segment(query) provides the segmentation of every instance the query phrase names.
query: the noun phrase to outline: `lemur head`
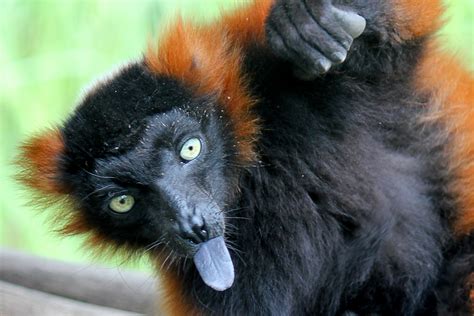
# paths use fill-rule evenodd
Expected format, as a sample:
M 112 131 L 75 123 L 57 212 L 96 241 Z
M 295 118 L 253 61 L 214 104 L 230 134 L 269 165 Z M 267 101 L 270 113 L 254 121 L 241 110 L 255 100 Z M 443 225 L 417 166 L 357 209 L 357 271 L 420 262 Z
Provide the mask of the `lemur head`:
M 241 72 L 240 48 L 225 41 L 226 33 L 219 34 L 178 21 L 174 32 L 162 38 L 158 49 L 150 48 L 142 60 L 131 63 L 90 89 L 72 114 L 62 126 L 33 138 L 24 146 L 19 162 L 23 170 L 19 177 L 27 185 L 35 190 L 39 201 L 48 204 L 60 201 L 62 210 L 57 217 L 64 222 L 63 232 L 67 234 L 87 233 L 89 242 L 101 251 L 110 245 L 112 249 L 140 250 L 155 254 L 158 260 L 191 257 L 206 284 L 217 290 L 224 290 L 232 284 L 234 275 L 231 259 L 224 240 L 229 206 L 238 199 L 238 182 L 242 171 L 254 163 L 256 156 L 253 145 L 259 130 L 251 110 L 254 101 L 247 92 L 245 79 Z
M 242 164 L 238 145 L 229 116 L 216 97 L 211 95 L 196 96 L 193 91 L 173 78 L 152 73 L 143 63 L 133 63 L 123 68 L 111 78 L 103 81 L 89 91 L 63 126 L 56 130 L 35 138 L 25 146 L 22 162 L 25 168 L 23 179 L 26 183 L 44 193 L 67 200 L 69 205 L 65 231 L 71 233 L 89 233 L 97 244 L 136 250 L 144 250 L 160 256 L 185 257 L 195 257 L 198 250 L 212 240 L 219 240 L 218 244 L 206 250 L 221 256 L 226 225 L 225 213 L 228 206 L 236 197 L 238 178 Z
M 238 155 L 235 138 L 226 126 L 230 124 L 225 113 L 213 97 L 194 97 L 191 91 L 175 80 L 153 74 L 139 63 L 126 66 L 112 78 L 101 83 L 87 95 L 61 129 L 60 133 L 64 143 L 64 149 L 59 158 L 57 181 L 68 190 L 83 214 L 85 221 L 101 234 L 116 243 L 145 248 L 160 244 L 165 245 L 178 255 L 187 256 L 193 255 L 200 243 L 224 234 L 225 226 L 224 213 L 227 205 L 235 195 Z

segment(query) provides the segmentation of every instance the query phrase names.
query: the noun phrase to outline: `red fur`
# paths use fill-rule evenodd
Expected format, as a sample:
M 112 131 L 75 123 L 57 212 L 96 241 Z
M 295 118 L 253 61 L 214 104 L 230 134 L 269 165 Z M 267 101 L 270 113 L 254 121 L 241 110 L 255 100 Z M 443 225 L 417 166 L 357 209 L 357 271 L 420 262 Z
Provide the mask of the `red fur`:
M 453 140 L 449 149 L 450 163 L 455 179 L 452 189 L 456 197 L 459 211 L 453 230 L 459 235 L 471 234 L 474 229 L 474 75 L 463 68 L 455 58 L 442 51 L 441 44 L 438 39 L 432 39 L 425 49 L 424 55 L 418 67 L 415 85 L 420 92 L 432 94 L 432 101 L 433 111 L 427 119 L 435 118 L 443 122 Z M 393 7 L 396 27 L 401 38 L 405 40 L 432 34 L 441 26 L 443 10 L 442 0 L 394 0 Z
M 395 26 L 402 40 L 407 40 L 431 34 L 437 30 L 441 25 L 441 18 L 443 11 L 442 0 L 391 0 L 393 4 L 392 7 Z
M 31 139 L 21 147 L 21 153 L 17 161 L 22 170 L 18 175 L 18 179 L 27 186 L 34 189 L 43 195 L 54 197 L 61 196 L 69 191 L 58 183 L 58 160 L 64 148 L 64 144 L 59 130 L 49 130 Z
M 93 229 L 84 216 L 76 202 L 69 195 L 70 189 L 64 186 L 60 181 L 59 161 L 64 150 L 64 142 L 61 134 L 58 129 L 52 129 L 32 138 L 28 142 L 21 146 L 21 150 L 16 162 L 20 170 L 17 175 L 17 180 L 32 190 L 30 199 L 35 206 L 41 211 L 46 209 L 53 208 L 55 212 L 51 219 L 55 231 L 63 235 L 71 235 L 86 234 L 87 236 L 84 245 L 85 248 L 94 249 L 97 255 L 107 257 L 117 253 L 125 255 L 133 251 L 132 247 L 124 246 L 113 246 L 106 236 Z
M 458 213 L 454 228 L 457 234 L 462 235 L 473 233 L 474 227 L 474 76 L 460 66 L 458 61 L 441 50 L 434 39 L 425 49 L 425 55 L 417 70 L 416 87 L 423 93 L 429 92 L 432 96 L 433 111 L 427 119 L 436 119 L 442 121 L 447 128 L 452 140 L 448 152 L 450 165 L 454 176 L 452 191 L 456 196 Z
M 196 307 L 186 300 L 186 298 L 183 293 L 182 288 L 183 284 L 174 271 L 169 270 L 164 273 L 160 272 L 159 276 L 160 280 L 160 285 L 163 289 L 164 294 L 162 292 L 159 299 L 160 303 L 160 310 L 164 315 L 183 316 L 198 316 L 202 314 Z M 163 262 L 162 258 L 157 260 L 158 264 L 159 263 Z M 158 265 L 157 269 L 160 270 L 160 265 Z
M 17 180 L 32 190 L 30 201 L 41 210 L 54 207 L 56 212 L 52 219 L 55 227 L 61 226 L 55 230 L 63 234 L 68 235 L 81 234 L 89 231 L 90 227 L 85 221 L 84 217 L 77 211 L 73 211 L 78 208 L 68 195 L 70 190 L 59 182 L 59 160 L 64 150 L 64 143 L 59 129 L 51 129 L 30 139 L 27 143 L 23 144 L 17 162 L 20 171 L 17 175 Z
M 253 146 L 258 134 L 258 123 L 256 118 L 249 112 L 255 101 L 247 90 L 247 82 L 241 71 L 241 49 L 252 42 L 260 42 L 264 40 L 264 23 L 271 1 L 256 1 L 250 6 L 229 15 L 224 15 L 222 19 L 214 24 L 202 26 L 185 22 L 180 19 L 162 36 L 157 49 L 150 46 L 145 57 L 147 64 L 151 71 L 177 78 L 195 90 L 197 95 L 216 95 L 221 104 L 223 104 L 234 125 L 234 133 L 239 142 L 239 149 L 241 161 L 247 163 L 254 161 L 256 157 Z

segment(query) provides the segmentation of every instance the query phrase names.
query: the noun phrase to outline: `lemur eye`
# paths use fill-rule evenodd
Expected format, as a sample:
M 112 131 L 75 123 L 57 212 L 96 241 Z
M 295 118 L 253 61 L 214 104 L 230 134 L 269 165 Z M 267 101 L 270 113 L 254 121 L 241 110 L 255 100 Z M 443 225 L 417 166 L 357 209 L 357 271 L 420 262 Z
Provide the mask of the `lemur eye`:
M 184 143 L 180 151 L 180 157 L 185 160 L 188 161 L 195 160 L 193 159 L 197 158 L 201 151 L 201 141 L 197 138 L 191 138 Z
M 133 207 L 135 203 L 135 200 L 133 196 L 129 195 L 121 195 L 116 197 L 115 197 L 110 201 L 109 206 L 112 211 L 119 213 L 125 213 L 130 211 Z

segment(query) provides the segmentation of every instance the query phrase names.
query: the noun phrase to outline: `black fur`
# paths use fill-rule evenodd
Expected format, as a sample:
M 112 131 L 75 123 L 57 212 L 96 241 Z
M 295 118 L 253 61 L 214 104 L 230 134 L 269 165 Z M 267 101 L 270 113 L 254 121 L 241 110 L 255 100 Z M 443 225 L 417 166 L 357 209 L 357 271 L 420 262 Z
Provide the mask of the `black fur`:
M 349 1 L 340 8 L 354 11 L 367 19 L 367 29 L 351 46 L 339 45 L 326 35 L 318 37 L 317 44 L 327 57 L 335 47 L 348 52 L 347 61 L 339 65 L 333 60 L 329 71 L 323 76 L 317 60 L 311 60 L 313 52 L 299 51 L 305 45 L 292 45 L 293 54 L 279 51 L 277 45 L 250 45 L 245 54 L 244 71 L 251 81 L 252 93 L 259 101 L 254 110 L 260 120 L 261 132 L 256 148 L 260 160 L 256 166 L 239 166 L 231 122 L 222 107 L 209 96 L 197 100 L 185 86 L 173 79 L 151 74 L 142 63 L 132 64 L 90 93 L 65 125 L 63 131 L 67 149 L 62 162 L 62 182 L 73 189 L 75 198 L 82 204 L 88 220 L 99 230 L 118 243 L 148 248 L 156 241 L 169 243 L 167 248 L 179 252 L 179 246 L 172 238 L 162 237 L 170 232 L 174 209 L 155 182 L 169 172 L 174 178 L 167 180 L 165 188 L 187 191 L 184 203 L 192 204 L 196 191 L 172 179 L 182 176 L 179 167 L 191 168 L 183 179 L 202 189 L 225 215 L 226 234 L 236 271 L 235 285 L 223 292 L 216 292 L 204 284 L 190 261 L 184 262 L 173 254 L 169 268 L 178 270 L 183 279 L 185 295 L 207 315 L 430 315 L 467 312 L 462 306 L 466 293 L 459 285 L 468 272 L 472 256 L 472 237 L 462 247 L 451 240 L 448 227 L 454 211 L 452 199 L 446 188 L 449 183 L 443 153 L 445 139 L 439 126 L 418 123 L 430 100 L 425 96 L 416 95 L 411 86 L 411 72 L 416 64 L 423 42 L 396 43 L 386 20 L 387 4 L 383 1 Z M 184 135 L 202 135 L 208 147 L 205 155 L 191 165 L 179 162 L 175 154 Z M 107 208 L 109 198 L 123 191 L 136 196 L 137 204 L 129 214 L 117 216 Z M 285 36 L 286 1 L 279 1 L 269 17 L 269 26 L 277 22 L 280 36 Z M 295 65 L 308 71 L 313 80 L 304 82 L 293 75 Z M 313 13 L 328 7 L 314 4 Z M 458 298 L 449 299 L 455 288 Z M 306 9 L 311 2 L 301 0 Z
M 135 63 L 117 73 L 113 80 L 104 83 L 86 97 L 62 129 L 66 147 L 61 163 L 62 175 L 60 181 L 66 186 L 72 188 L 85 214 L 87 221 L 105 235 L 120 245 L 148 247 L 159 241 L 170 246 L 179 256 L 196 250 L 182 238 L 165 238 L 164 235 L 175 235 L 180 228 L 180 218 L 202 212 L 205 220 L 216 225 L 208 225 L 212 236 L 222 230 L 219 223 L 224 220 L 219 212 L 223 209 L 236 187 L 237 173 L 232 159 L 237 155 L 235 138 L 227 130 L 223 111 L 209 98 L 193 99 L 189 90 L 173 79 L 153 76 L 144 65 Z M 202 153 L 195 161 L 185 162 L 178 155 L 180 146 L 191 137 L 200 137 L 203 147 Z M 133 212 L 118 215 L 108 207 L 112 198 L 124 194 L 133 195 L 136 201 Z M 209 192 L 213 192 L 211 202 L 208 197 Z

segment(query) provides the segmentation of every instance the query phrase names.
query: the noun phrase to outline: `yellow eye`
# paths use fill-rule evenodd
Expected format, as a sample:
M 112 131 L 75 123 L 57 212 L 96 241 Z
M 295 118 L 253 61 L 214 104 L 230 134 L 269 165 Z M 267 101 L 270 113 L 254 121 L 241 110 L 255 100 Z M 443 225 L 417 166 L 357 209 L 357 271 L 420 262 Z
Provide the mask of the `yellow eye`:
M 121 213 L 125 213 L 129 211 L 133 208 L 135 201 L 133 196 L 129 195 L 123 195 L 115 197 L 114 197 L 109 204 L 109 206 L 114 212 Z
M 197 138 L 191 138 L 184 143 L 180 151 L 180 157 L 185 160 L 188 161 L 194 160 L 200 154 L 201 150 L 201 143 L 199 139 Z

